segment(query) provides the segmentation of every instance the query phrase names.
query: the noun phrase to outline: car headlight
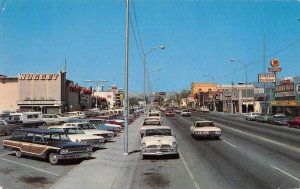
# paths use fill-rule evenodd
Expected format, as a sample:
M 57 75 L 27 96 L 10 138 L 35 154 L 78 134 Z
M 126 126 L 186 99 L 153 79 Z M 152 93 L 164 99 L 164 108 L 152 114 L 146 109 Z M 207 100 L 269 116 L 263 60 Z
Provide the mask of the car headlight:
M 90 146 L 85 149 L 88 151 L 92 151 L 92 147 Z
M 172 145 L 173 148 L 176 148 L 177 146 L 176 142 L 173 142 Z
M 67 154 L 68 153 L 68 149 L 61 149 L 60 154 Z
M 146 144 L 144 143 L 142 143 L 141 146 L 142 149 L 145 149 L 146 148 Z

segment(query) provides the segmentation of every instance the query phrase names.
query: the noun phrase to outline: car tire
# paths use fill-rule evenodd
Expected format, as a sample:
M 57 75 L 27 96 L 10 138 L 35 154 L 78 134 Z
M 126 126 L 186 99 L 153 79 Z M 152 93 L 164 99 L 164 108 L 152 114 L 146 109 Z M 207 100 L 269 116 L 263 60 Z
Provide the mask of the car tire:
M 56 153 L 51 153 L 53 152 L 49 153 L 48 158 L 49 162 L 53 165 L 55 165 L 59 164 L 59 161 L 57 156 L 59 155 Z
M 179 159 L 180 157 L 179 153 L 177 155 L 176 153 L 173 157 L 176 159 Z
M 18 149 L 18 151 L 17 149 L 15 153 L 16 157 L 20 158 L 24 157 L 23 156 L 22 152 Z

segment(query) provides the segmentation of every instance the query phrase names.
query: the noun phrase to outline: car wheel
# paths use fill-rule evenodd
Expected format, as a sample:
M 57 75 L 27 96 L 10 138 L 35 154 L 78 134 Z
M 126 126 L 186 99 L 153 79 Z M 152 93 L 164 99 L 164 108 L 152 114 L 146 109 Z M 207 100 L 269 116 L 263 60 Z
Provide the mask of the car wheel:
M 174 157 L 175 159 L 179 159 L 180 157 L 180 155 L 179 154 L 175 154 Z
M 56 153 L 50 153 L 48 157 L 49 161 L 52 165 L 57 165 L 59 162 L 58 158 L 58 154 Z
M 15 153 L 16 157 L 21 158 L 23 155 L 21 151 L 19 150 L 18 149 Z

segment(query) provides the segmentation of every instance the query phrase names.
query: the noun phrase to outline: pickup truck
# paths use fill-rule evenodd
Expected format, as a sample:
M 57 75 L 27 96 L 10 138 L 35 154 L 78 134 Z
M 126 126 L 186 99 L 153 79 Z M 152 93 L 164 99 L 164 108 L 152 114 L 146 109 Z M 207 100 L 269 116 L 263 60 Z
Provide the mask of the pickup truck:
M 19 129 L 23 127 L 24 126 L 20 123 L 17 123 L 6 120 L 0 120 L 0 135 L 5 135 L 3 136 L 10 135 L 11 135 L 15 129 Z
M 260 113 L 254 112 L 250 112 L 250 113 L 245 115 L 245 119 L 247 120 L 254 121 L 256 117 L 260 115 Z
M 293 120 L 288 120 L 287 123 L 289 127 L 295 127 L 300 128 L 300 117 L 297 117 Z

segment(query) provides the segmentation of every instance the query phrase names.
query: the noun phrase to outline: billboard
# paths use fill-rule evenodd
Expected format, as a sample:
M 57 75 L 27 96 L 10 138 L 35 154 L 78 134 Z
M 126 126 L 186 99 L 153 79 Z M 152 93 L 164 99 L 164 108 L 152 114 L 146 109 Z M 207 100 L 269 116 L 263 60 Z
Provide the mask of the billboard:
M 258 82 L 265 83 L 271 83 L 276 81 L 276 74 L 258 74 Z

